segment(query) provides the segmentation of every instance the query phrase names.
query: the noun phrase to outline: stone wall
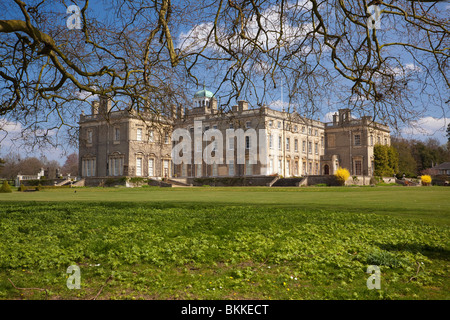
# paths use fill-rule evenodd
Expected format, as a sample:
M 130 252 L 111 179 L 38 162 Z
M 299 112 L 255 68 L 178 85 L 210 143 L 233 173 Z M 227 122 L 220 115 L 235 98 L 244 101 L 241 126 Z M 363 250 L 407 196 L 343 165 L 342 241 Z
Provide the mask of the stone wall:
M 210 186 L 268 186 L 272 180 L 274 180 L 274 176 L 252 176 L 248 177 L 219 177 L 197 178 L 187 178 L 187 182 L 195 186 L 209 185 Z

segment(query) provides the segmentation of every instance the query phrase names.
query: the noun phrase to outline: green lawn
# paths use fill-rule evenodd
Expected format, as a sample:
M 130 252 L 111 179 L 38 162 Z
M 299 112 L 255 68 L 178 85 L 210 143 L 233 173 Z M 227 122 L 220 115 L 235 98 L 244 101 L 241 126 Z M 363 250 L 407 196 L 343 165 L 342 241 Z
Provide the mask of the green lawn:
M 256 187 L 210 188 L 150 188 L 77 188 L 6 194 L 0 194 L 0 299 L 91 299 L 99 293 L 98 299 L 403 299 L 450 299 L 449 270 L 450 187 L 339 187 L 275 188 Z M 66 287 L 67 267 L 75 263 L 81 267 L 81 289 L 70 290 Z M 381 272 L 381 290 L 367 290 L 367 265 L 379 265 Z M 14 288 L 8 279 L 20 288 L 39 288 L 47 290 L 19 290 Z

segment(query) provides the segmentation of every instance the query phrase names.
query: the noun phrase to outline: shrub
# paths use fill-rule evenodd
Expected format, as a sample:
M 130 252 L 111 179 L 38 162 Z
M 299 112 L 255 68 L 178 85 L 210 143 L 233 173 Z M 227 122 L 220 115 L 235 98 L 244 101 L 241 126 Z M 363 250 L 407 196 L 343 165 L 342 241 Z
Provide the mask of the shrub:
M 26 187 L 22 184 L 21 184 L 18 189 L 18 191 L 24 192 L 26 189 Z
M 3 181 L 3 185 L 0 188 L 0 193 L 12 193 L 12 190 L 7 181 Z
M 430 175 L 422 175 L 421 178 L 422 185 L 426 186 L 431 185 L 432 179 Z
M 348 169 L 344 168 L 340 168 L 336 171 L 335 175 L 338 181 L 341 185 L 345 185 L 346 180 L 350 177 L 350 173 L 349 173 Z

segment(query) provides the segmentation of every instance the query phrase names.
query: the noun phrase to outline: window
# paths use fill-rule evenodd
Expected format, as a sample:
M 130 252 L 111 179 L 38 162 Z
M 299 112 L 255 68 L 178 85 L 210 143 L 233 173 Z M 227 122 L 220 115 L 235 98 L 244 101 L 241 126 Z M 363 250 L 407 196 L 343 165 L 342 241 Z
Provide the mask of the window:
M 287 160 L 286 163 L 286 176 L 290 176 L 290 160 Z
M 306 127 L 302 126 L 302 133 L 305 133 L 305 128 Z
M 335 147 L 335 135 L 333 134 L 331 135 L 327 135 L 327 146 L 330 147 Z
M 136 176 L 142 176 L 142 157 L 141 159 L 140 157 L 136 159 Z
M 279 120 L 277 124 L 279 130 L 280 128 L 281 130 L 281 123 Z
M 234 128 L 233 124 L 230 124 L 229 127 L 229 129 L 234 129 Z
M 308 153 L 311 154 L 312 154 L 312 142 L 308 142 Z
M 269 159 L 269 170 L 268 174 L 272 174 L 273 172 L 273 159 Z
M 297 152 L 298 152 L 298 139 L 295 139 L 294 142 L 294 151 Z
M 318 130 L 315 130 L 314 135 L 317 136 L 318 136 Z
M 318 170 L 319 171 L 318 167 L 318 163 L 315 163 L 315 174 L 317 175 L 319 174 Z
M 371 134 L 370 139 L 370 146 L 373 146 L 373 137 Z
M 306 151 L 306 141 L 302 141 L 302 152 L 305 153 Z
M 228 168 L 229 170 L 229 176 L 234 176 L 235 172 L 234 167 L 234 160 L 229 160 Z
M 87 142 L 88 144 L 92 144 L 93 142 L 93 132 L 91 129 L 87 131 Z
M 298 126 L 296 125 L 294 125 L 294 132 L 298 132 Z
M 378 135 L 377 140 L 378 144 L 381 144 L 381 137 L 379 136 Z
M 280 135 L 278 138 L 278 149 L 281 150 L 282 150 L 282 138 Z
M 290 149 L 290 138 L 286 138 L 286 150 L 289 151 Z
M 362 173 L 362 161 L 360 160 L 356 160 L 355 163 L 355 174 L 357 175 L 361 175 Z
M 245 137 L 246 145 L 246 149 L 250 149 L 251 144 L 250 143 L 250 137 L 248 136 Z
M 213 129 L 216 130 L 218 129 L 218 126 L 217 125 L 213 125 Z
M 229 138 L 228 141 L 228 150 L 234 150 L 234 136 L 233 138 Z
M 354 145 L 356 146 L 360 146 L 361 144 L 361 136 L 359 135 L 354 135 Z
M 153 130 L 149 130 L 148 134 L 148 138 L 149 142 L 154 142 L 154 132 Z M 194 129 L 192 128 L 191 128 L 192 130 Z
M 154 159 L 149 159 L 148 164 L 148 176 L 154 176 Z
M 112 176 L 121 176 L 123 173 L 123 158 L 121 157 L 116 157 L 111 157 L 109 160 L 109 175 Z
M 270 128 L 273 127 L 273 120 L 269 120 L 269 126 Z
M 280 158 L 278 161 L 278 173 L 281 174 L 282 172 L 282 161 Z
M 245 162 L 246 175 L 252 175 L 252 164 L 250 164 L 250 162 L 247 158 Z
M 308 129 L 308 134 L 311 135 L 312 135 L 312 129 L 310 126 Z
M 251 128 L 251 123 L 252 122 L 248 121 L 246 123 L 246 128 Z
M 96 160 L 94 159 L 83 159 L 82 162 L 82 176 L 88 176 L 86 177 L 95 176 L 95 172 Z
M 269 148 L 272 149 L 273 149 L 273 135 L 271 135 L 273 134 L 269 135 Z
M 120 130 L 119 128 L 115 128 L 114 131 L 114 139 L 115 141 L 119 141 L 120 139 Z
M 209 126 L 205 126 L 205 127 L 204 131 L 208 131 L 209 130 Z
M 164 142 L 165 144 L 169 144 L 169 134 L 166 132 L 164 136 Z
M 136 140 L 138 141 L 142 141 L 142 128 L 137 128 L 136 135 Z
M 218 165 L 217 163 L 213 163 L 212 168 L 212 176 L 217 176 L 218 174 Z
M 318 143 L 315 143 L 315 154 L 318 154 L 319 152 Z

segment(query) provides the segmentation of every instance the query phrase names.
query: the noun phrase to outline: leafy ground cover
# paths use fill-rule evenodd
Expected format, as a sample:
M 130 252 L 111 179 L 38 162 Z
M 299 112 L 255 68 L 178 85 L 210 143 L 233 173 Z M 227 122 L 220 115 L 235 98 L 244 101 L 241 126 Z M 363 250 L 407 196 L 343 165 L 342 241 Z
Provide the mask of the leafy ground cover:
M 32 193 L 15 193 L 0 196 L 0 299 L 318 299 L 449 299 L 449 215 L 450 211 L 449 188 L 362 187 L 356 188 L 236 188 L 118 189 L 84 188 L 74 190 L 49 190 Z M 81 267 L 81 289 L 69 290 L 66 285 L 67 267 L 73 263 Z M 368 265 L 378 265 L 381 270 L 381 290 L 369 290 L 366 285 Z M 16 288 L 40 288 L 23 290 Z

